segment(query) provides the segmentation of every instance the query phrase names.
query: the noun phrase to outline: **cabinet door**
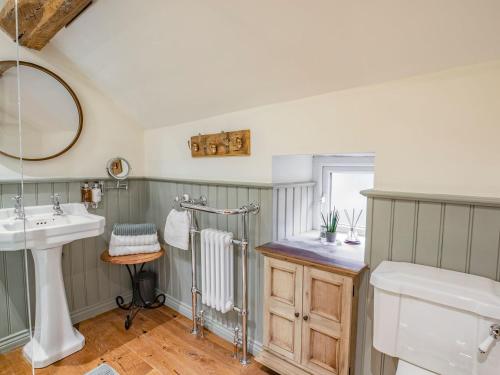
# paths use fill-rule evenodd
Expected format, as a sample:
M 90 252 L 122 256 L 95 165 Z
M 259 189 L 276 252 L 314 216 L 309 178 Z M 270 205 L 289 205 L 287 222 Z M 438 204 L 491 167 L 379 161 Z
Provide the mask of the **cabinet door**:
M 265 285 L 264 308 L 264 346 L 277 353 L 300 364 L 301 346 L 302 290 L 303 266 L 267 257 L 265 257 Z
M 351 316 L 353 286 L 352 279 L 309 267 L 304 267 L 303 320 L 302 329 L 303 333 L 302 340 L 302 365 L 311 370 L 314 374 L 323 375 L 337 374 L 342 375 L 347 375 L 349 370 L 349 344 L 351 324 L 350 322 Z

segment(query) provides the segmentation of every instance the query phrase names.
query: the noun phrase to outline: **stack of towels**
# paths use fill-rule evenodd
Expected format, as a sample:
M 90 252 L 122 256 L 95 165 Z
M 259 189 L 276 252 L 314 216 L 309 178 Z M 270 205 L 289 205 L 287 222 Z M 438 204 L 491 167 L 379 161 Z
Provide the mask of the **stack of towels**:
M 157 230 L 155 225 L 146 223 L 147 224 L 114 224 L 109 246 L 109 252 L 110 256 L 117 256 L 144 253 L 150 253 L 160 251 L 161 249 L 158 239 Z

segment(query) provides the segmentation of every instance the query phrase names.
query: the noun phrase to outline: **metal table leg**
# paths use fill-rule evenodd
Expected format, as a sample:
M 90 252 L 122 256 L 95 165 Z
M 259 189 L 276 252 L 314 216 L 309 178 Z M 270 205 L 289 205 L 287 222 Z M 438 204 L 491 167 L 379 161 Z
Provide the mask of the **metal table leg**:
M 135 263 L 133 266 L 133 273 L 130 266 L 126 265 L 131 280 L 132 288 L 132 300 L 128 303 L 124 303 L 124 299 L 121 295 L 116 297 L 116 303 L 118 307 L 124 310 L 128 311 L 125 322 L 125 329 L 129 329 L 131 325 L 133 320 L 137 314 L 141 309 L 152 309 L 157 308 L 163 305 L 166 298 L 164 294 L 160 294 L 156 296 L 155 300 L 151 302 L 144 301 L 140 291 L 138 276 L 143 269 L 145 263 L 142 263 L 138 271 Z

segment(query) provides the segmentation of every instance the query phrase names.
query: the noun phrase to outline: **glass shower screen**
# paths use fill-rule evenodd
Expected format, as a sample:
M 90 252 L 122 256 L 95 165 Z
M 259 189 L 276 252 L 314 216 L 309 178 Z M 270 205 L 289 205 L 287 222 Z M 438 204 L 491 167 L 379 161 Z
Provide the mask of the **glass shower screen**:
M 24 218 L 25 190 L 23 170 L 22 127 L 21 118 L 22 104 L 21 79 L 19 65 L 20 50 L 17 38 L 11 38 L 3 28 L 0 32 L 0 141 L 18 151 L 19 159 L 0 155 L 0 220 L 10 223 L 2 226 L 0 236 L 0 363 L 0 369 L 6 369 L 6 373 L 35 373 L 32 364 L 24 358 L 23 347 L 32 339 L 32 324 L 34 300 L 34 288 L 33 261 L 25 245 L 25 222 Z M 11 27 L 19 34 L 18 0 L 0 0 L 0 9 L 12 7 L 7 17 Z

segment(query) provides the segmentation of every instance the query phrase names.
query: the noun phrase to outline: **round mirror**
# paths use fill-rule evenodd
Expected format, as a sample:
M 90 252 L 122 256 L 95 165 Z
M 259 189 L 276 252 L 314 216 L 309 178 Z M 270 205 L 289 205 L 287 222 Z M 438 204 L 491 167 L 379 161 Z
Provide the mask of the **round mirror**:
M 130 165 L 126 159 L 120 157 L 116 157 L 109 160 L 107 164 L 107 173 L 113 178 L 119 180 L 123 180 L 127 178 L 129 174 L 131 169 Z
M 22 108 L 21 107 L 22 150 L 22 156 L 24 160 L 37 161 L 50 159 L 58 156 L 69 150 L 77 142 L 82 130 L 83 118 L 81 106 L 73 90 L 58 76 L 52 72 L 36 64 L 20 61 L 20 68 Z M 16 61 L 0 61 L 0 154 L 14 158 L 18 158 L 19 141 L 17 140 L 18 124 L 18 106 L 16 72 Z

